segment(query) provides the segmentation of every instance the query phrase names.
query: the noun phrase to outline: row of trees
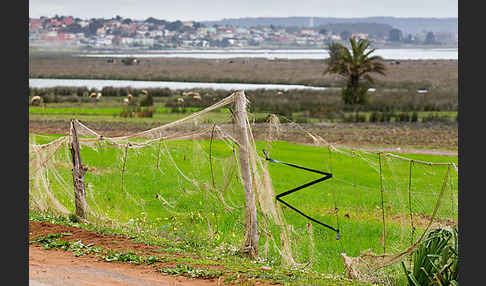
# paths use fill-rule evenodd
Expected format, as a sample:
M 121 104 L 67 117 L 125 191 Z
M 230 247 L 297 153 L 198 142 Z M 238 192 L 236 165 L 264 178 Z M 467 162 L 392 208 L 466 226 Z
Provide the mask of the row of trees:
M 415 42 L 411 34 L 406 37 L 405 38 L 401 30 L 394 28 L 389 31 L 389 41 L 394 42 L 401 42 L 408 43 Z M 441 44 L 436 40 L 435 35 L 433 32 L 432 32 L 428 32 L 425 37 L 425 39 L 422 43 L 428 45 L 432 45 Z

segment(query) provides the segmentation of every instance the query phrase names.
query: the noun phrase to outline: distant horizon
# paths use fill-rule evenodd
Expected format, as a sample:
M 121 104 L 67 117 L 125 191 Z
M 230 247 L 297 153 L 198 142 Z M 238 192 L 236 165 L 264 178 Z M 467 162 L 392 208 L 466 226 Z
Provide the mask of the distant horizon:
M 117 15 L 127 18 L 141 20 L 151 17 L 171 21 L 219 21 L 225 19 L 248 18 L 276 18 L 299 17 L 334 18 L 356 18 L 385 17 L 408 18 L 434 18 L 438 19 L 451 18 L 458 18 L 458 0 L 430 0 L 426 1 L 418 0 L 397 1 L 375 0 L 364 1 L 358 0 L 348 0 L 344 3 L 328 0 L 268 0 L 264 1 L 256 0 L 212 0 L 208 1 L 192 0 L 180 0 L 176 1 L 160 0 L 86 0 L 82 1 L 68 0 L 29 0 L 29 16 L 39 18 L 43 15 L 47 17 L 52 17 L 56 14 L 61 15 L 68 15 L 78 18 L 88 19 L 93 18 L 113 18 Z M 389 16 L 376 16 L 378 15 L 391 15 Z
M 437 19 L 441 20 L 450 19 L 458 19 L 458 17 L 416 17 L 388 16 L 375 16 L 353 17 L 336 17 L 314 16 L 247 16 L 239 17 L 223 18 L 211 20 L 183 20 L 181 19 L 169 20 L 152 16 L 149 16 L 143 19 L 139 18 L 117 15 L 110 17 L 81 17 L 72 15 L 64 14 L 55 14 L 51 16 L 42 15 L 42 16 L 33 17 L 29 15 L 29 18 L 40 19 L 41 17 L 50 18 L 56 17 L 56 15 L 59 17 L 70 17 L 89 20 L 90 19 L 112 19 L 117 17 L 115 16 L 119 16 L 124 19 L 129 19 L 139 21 L 143 21 L 149 18 L 152 18 L 160 20 L 165 20 L 170 22 L 179 21 L 188 22 L 192 21 L 199 22 L 214 22 L 235 19 L 269 19 L 276 18 L 280 19 L 289 18 L 314 18 L 337 19 L 358 19 L 381 18 L 385 18 L 408 19 Z

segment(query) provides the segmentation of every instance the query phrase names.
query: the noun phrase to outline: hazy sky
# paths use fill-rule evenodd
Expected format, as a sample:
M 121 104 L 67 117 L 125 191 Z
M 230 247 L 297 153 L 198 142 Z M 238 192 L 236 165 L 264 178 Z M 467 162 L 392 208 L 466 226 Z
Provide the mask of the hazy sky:
M 96 18 L 111 18 L 118 15 L 122 17 L 143 20 L 149 17 L 171 21 L 180 20 L 184 21 L 189 20 L 201 21 L 208 20 L 220 20 L 224 18 L 304 16 L 325 17 L 341 17 L 345 18 L 379 16 L 410 17 L 434 17 L 438 18 L 451 17 L 458 17 L 458 0 L 371 0 L 365 1 L 359 0 L 245 0 L 236 1 L 232 0 L 173 0 L 169 1 L 161 0 L 122 0 L 118 1 L 106 0 L 29 0 L 29 16 L 36 18 L 41 16 L 68 15 L 83 19 Z

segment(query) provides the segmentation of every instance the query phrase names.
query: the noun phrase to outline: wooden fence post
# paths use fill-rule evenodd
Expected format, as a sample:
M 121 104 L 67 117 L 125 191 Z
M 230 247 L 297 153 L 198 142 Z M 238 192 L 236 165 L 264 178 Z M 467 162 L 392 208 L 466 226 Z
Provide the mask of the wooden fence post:
M 87 206 L 86 197 L 86 191 L 84 181 L 84 175 L 86 172 L 86 170 L 81 162 L 80 149 L 77 132 L 74 123 L 74 119 L 72 119 L 70 126 L 70 140 L 71 138 L 70 147 L 71 155 L 73 166 L 72 172 L 73 178 L 74 187 L 75 203 L 75 215 L 78 219 L 85 220 L 87 219 L 87 214 L 86 210 Z
M 250 167 L 249 155 L 250 145 L 247 126 L 247 113 L 246 109 L 247 105 L 247 100 L 243 91 L 240 90 L 236 92 L 235 103 L 235 113 L 239 130 L 239 137 L 241 145 L 239 147 L 239 157 L 242 176 L 245 193 L 246 217 L 245 224 L 245 241 L 241 251 L 252 259 L 258 257 L 258 246 L 259 236 L 257 226 L 257 214 L 255 198 L 255 193 L 253 189 L 252 179 Z

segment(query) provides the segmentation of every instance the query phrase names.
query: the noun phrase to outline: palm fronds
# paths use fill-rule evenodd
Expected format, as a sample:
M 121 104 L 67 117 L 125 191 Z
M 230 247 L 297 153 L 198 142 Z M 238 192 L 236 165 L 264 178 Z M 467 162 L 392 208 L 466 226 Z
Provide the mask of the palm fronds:
M 370 56 L 375 50 L 374 48 L 369 49 L 371 42 L 366 39 L 360 39 L 350 38 L 349 41 L 350 45 L 349 49 L 341 43 L 332 42 L 328 46 L 330 56 L 327 62 L 328 65 L 323 75 L 330 73 L 336 74 L 346 79 L 347 79 L 347 88 L 351 89 L 351 93 L 358 89 L 362 80 L 370 84 L 374 84 L 374 79 L 369 73 L 377 73 L 383 75 L 386 73 L 386 67 L 383 58 L 379 56 Z M 350 103 L 358 103 L 360 100 L 357 93 L 352 97 Z

